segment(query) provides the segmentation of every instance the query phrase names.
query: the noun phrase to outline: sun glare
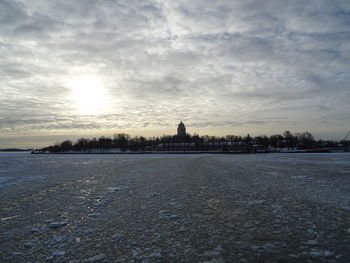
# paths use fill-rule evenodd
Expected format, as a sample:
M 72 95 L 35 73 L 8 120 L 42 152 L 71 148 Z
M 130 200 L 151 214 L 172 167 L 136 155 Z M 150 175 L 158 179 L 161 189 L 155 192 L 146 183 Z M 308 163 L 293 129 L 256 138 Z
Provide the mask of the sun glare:
M 109 109 L 108 101 L 108 97 L 104 86 L 102 81 L 98 77 L 91 75 L 77 77 L 71 80 L 69 84 L 71 91 L 71 99 L 79 114 L 89 115 L 92 114 L 99 114 L 104 112 Z

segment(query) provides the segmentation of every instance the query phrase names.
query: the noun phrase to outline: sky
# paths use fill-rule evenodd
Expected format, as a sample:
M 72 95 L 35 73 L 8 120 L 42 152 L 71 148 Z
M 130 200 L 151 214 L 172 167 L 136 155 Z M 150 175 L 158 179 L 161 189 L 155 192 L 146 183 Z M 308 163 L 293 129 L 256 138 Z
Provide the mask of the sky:
M 331 139 L 343 139 L 350 127 L 350 0 L 264 0 L 194 0 L 190 1 L 176 0 L 82 0 L 78 1 L 64 0 L 57 1 L 37 0 L 0 0 L 0 148 L 13 147 L 42 147 L 67 138 L 90 137 L 124 132 L 134 135 L 150 136 L 176 133 L 177 124 L 182 120 L 186 124 L 188 132 L 213 135 L 280 134 L 285 130 L 296 132 L 310 131 L 316 138 Z

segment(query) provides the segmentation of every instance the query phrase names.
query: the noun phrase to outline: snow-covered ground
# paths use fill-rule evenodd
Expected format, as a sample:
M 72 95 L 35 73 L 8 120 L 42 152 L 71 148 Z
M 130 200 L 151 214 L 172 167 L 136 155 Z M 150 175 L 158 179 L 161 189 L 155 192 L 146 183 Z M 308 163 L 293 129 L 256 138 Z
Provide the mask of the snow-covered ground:
M 266 262 L 350 262 L 350 154 L 286 154 L 218 155 L 175 155 L 37 155 L 0 153 L 0 262 L 248 262 L 257 261 Z

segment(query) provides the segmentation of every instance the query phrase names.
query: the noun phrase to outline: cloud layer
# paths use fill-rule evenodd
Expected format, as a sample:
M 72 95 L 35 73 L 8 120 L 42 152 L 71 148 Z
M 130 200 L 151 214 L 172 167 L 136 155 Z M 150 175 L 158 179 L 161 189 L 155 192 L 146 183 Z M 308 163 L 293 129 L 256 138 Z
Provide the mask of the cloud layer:
M 308 130 L 321 136 L 333 138 L 345 132 L 350 121 L 349 113 L 350 91 L 350 4 L 348 0 L 274 1 L 249 0 L 245 1 L 219 0 L 172 1 L 162 0 L 153 1 L 119 0 L 47 1 L 43 0 L 31 1 L 0 0 L 0 132 L 3 136 L 42 135 L 76 132 L 122 131 L 126 130 L 141 134 L 145 130 L 169 131 L 181 118 L 195 131 L 220 134 L 230 131 L 236 135 L 249 131 L 254 134 L 262 132 L 269 133 L 280 132 L 287 128 L 296 131 Z M 67 83 L 78 76 L 94 75 L 101 80 L 106 90 L 106 103 L 111 106 L 102 112 L 87 115 L 77 111 L 70 96 L 71 91 Z

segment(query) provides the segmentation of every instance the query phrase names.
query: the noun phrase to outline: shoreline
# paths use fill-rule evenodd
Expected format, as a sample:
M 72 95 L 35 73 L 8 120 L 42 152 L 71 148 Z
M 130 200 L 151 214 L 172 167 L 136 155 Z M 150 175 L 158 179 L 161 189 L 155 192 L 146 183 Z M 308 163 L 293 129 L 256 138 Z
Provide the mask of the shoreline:
M 280 153 L 344 153 L 349 152 L 349 148 L 343 149 L 307 149 L 303 150 L 283 151 L 138 151 L 104 152 L 93 152 L 89 151 L 85 152 L 46 152 L 32 151 L 31 154 L 257 154 Z
M 212 151 L 160 151 L 162 152 L 156 151 L 127 151 L 123 152 L 31 152 L 31 154 L 122 154 L 120 155 L 127 154 L 244 154 L 255 153 L 253 152 L 232 152 Z M 264 153 L 269 153 L 267 152 L 261 152 Z

